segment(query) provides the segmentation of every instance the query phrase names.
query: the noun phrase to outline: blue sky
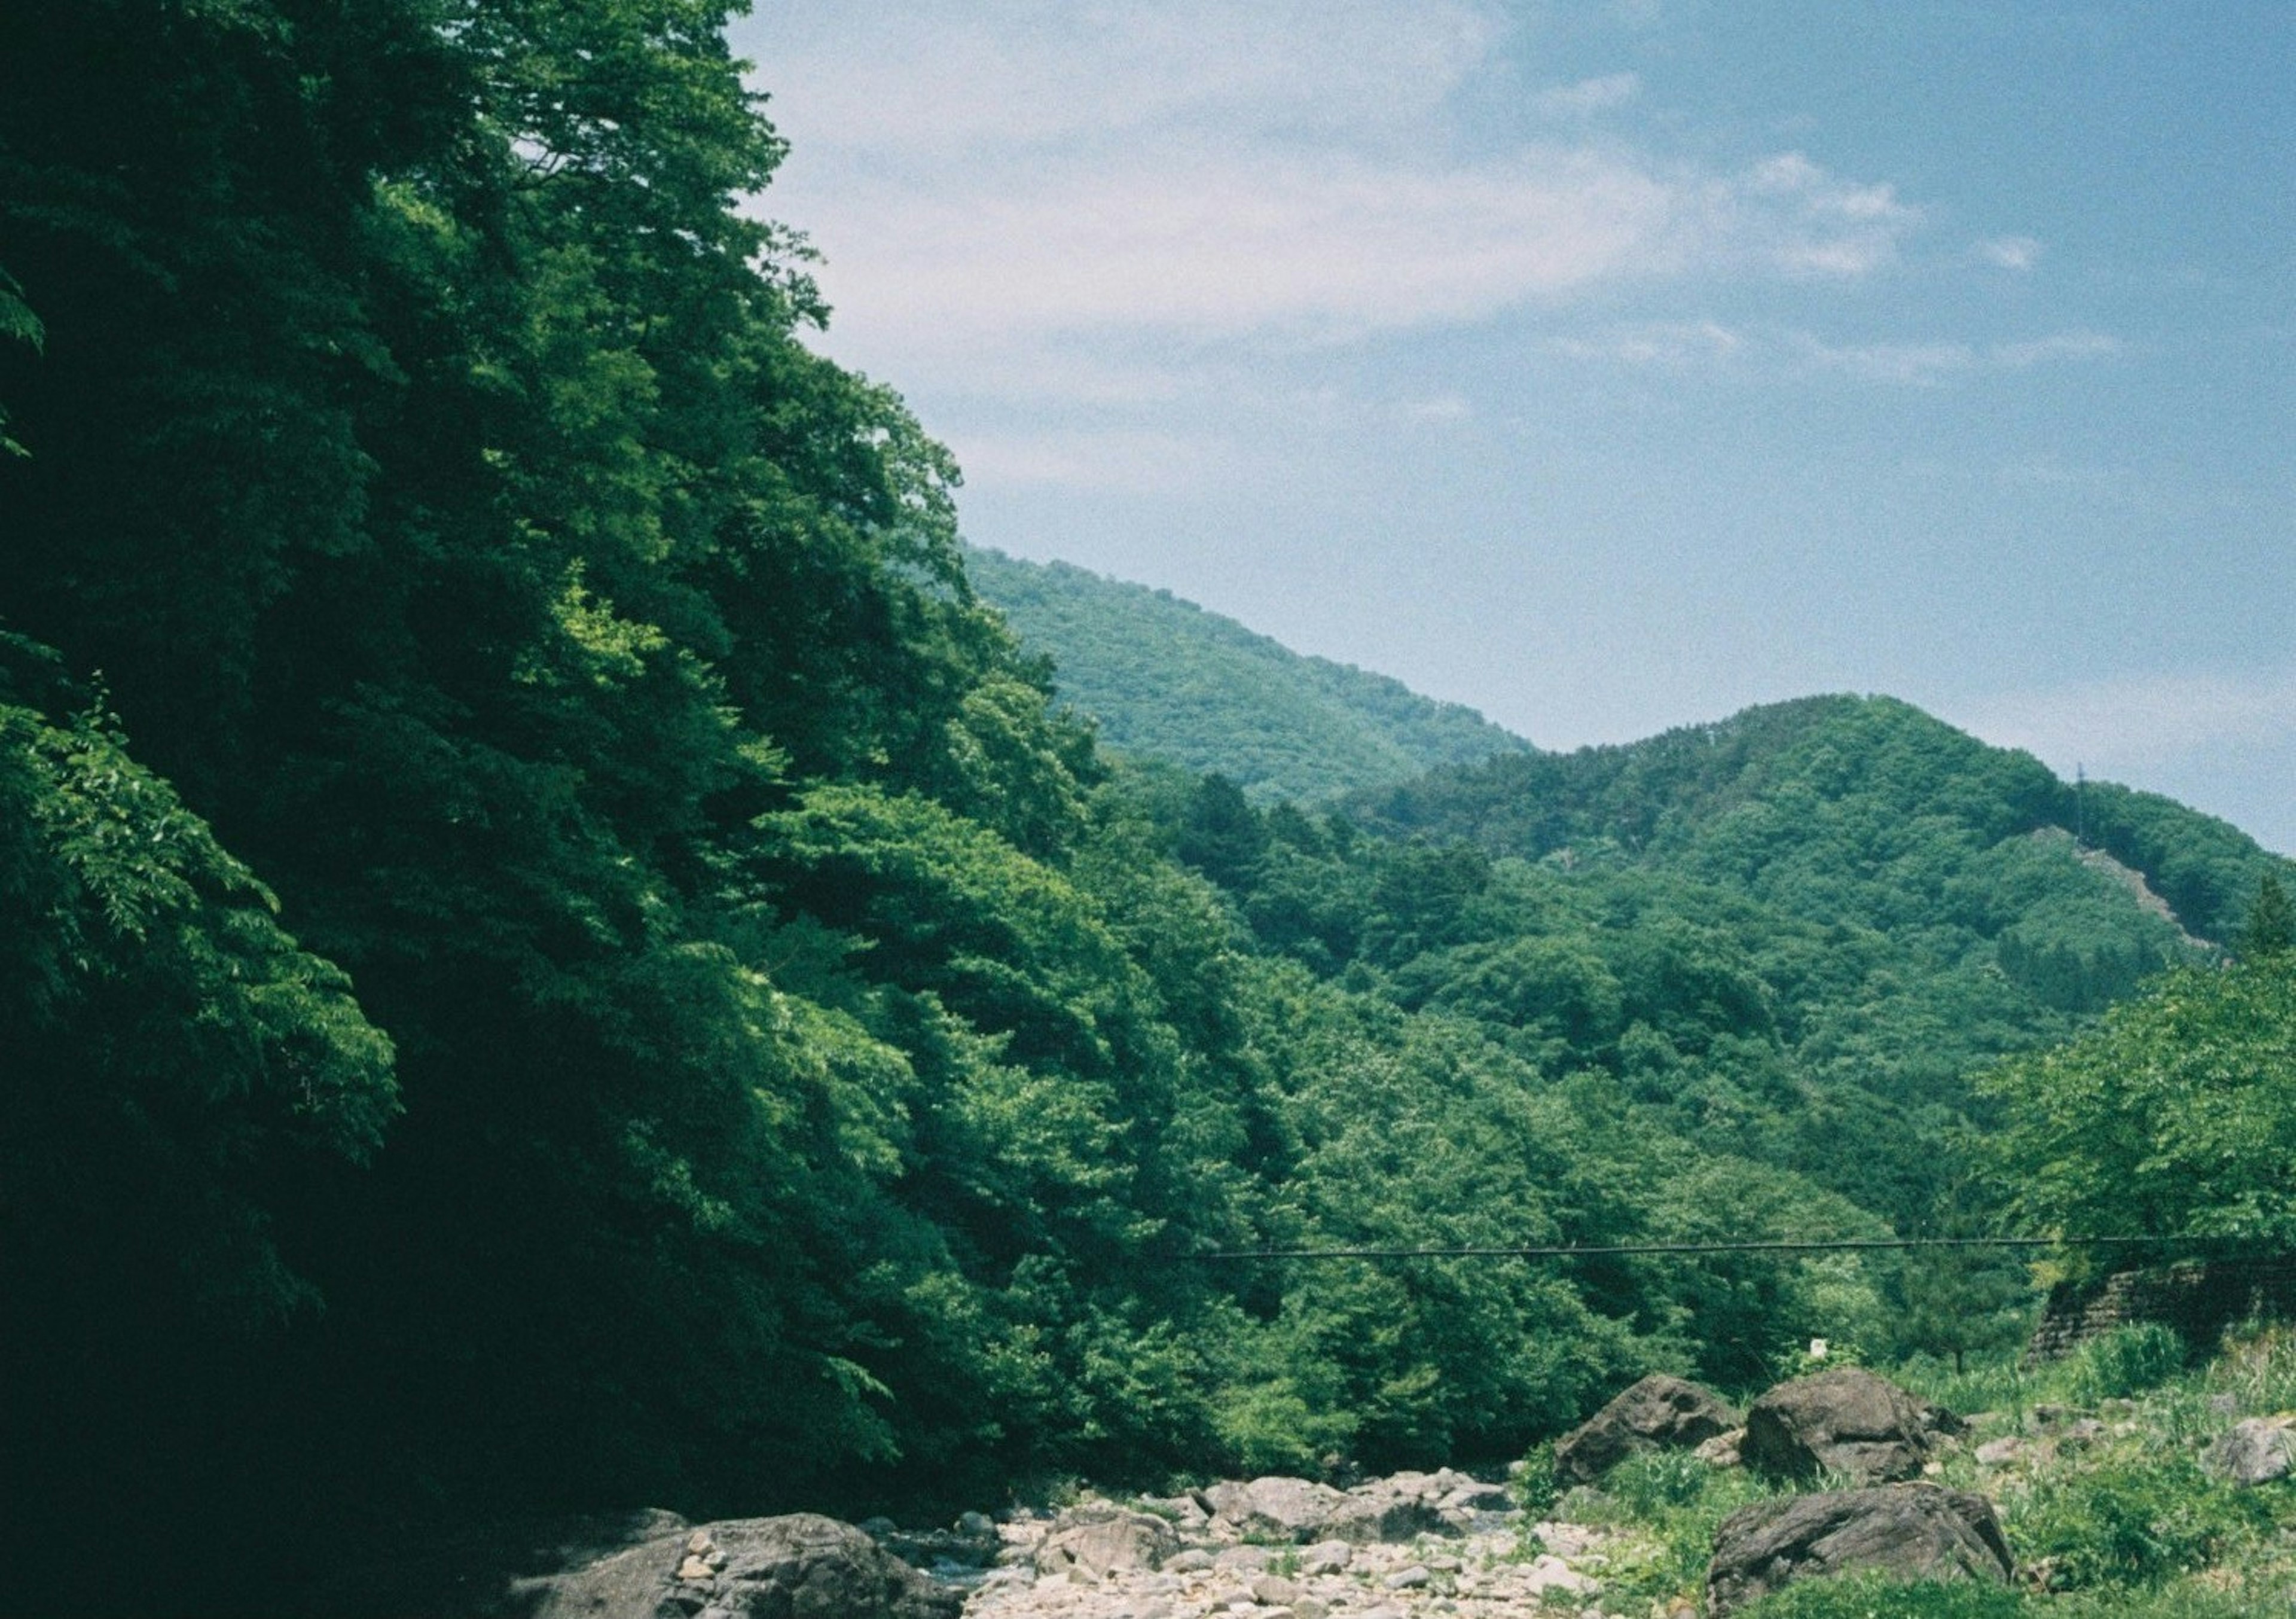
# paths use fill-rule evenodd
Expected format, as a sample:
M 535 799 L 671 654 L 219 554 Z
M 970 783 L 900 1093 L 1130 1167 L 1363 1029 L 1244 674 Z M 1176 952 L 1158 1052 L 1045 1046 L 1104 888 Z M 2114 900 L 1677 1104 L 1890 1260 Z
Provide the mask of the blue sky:
M 834 316 L 824 349 L 899 390 L 965 466 L 963 521 L 973 541 L 1168 588 L 1284 641 L 1467 703 L 1546 747 L 1625 739 L 1816 690 L 1885 691 L 2053 764 L 2176 794 L 2296 853 L 2296 4 L 1860 0 L 1171 0 L 1168 4 L 763 0 L 734 36 L 793 152 L 760 209 L 810 234 Z

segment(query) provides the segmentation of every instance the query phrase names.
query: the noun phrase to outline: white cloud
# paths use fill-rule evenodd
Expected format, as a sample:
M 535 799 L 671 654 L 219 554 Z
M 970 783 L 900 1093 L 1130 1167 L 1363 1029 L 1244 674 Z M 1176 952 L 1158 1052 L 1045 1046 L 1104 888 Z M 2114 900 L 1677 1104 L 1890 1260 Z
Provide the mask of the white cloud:
M 1268 155 L 1247 162 L 1224 152 L 1168 147 L 1119 164 L 1044 163 L 991 195 L 922 195 L 904 185 L 850 187 L 843 200 L 850 230 L 869 232 L 866 251 L 840 254 L 832 231 L 828 290 L 856 318 L 895 326 L 923 349 L 1095 330 L 1164 333 L 1185 341 L 1255 335 L 1316 341 L 1490 315 L 1517 303 L 1651 267 L 1673 228 L 1673 197 L 1665 184 L 1627 164 L 1570 150 L 1522 154 L 1504 166 L 1441 169 Z
M 1033 431 L 961 431 L 948 435 L 949 445 L 969 481 L 992 481 L 1008 488 L 1046 487 L 1154 494 L 1192 487 L 1227 470 L 1230 456 L 1223 446 L 1197 438 L 1157 430 L 1103 429 Z
M 1806 333 L 1795 335 L 1794 345 L 1809 363 L 1872 381 L 1928 387 L 1980 372 L 2021 371 L 2048 363 L 2103 357 L 2122 352 L 2123 344 L 2106 334 L 2078 329 L 2032 340 L 1980 346 L 1960 341 L 1833 345 Z
M 1842 179 L 1801 152 L 1773 156 L 1735 171 L 1605 138 L 1474 148 L 1448 100 L 1479 76 L 1509 70 L 1517 37 L 1503 10 L 1472 0 L 1170 0 L 1167 4 L 933 0 L 881 18 L 791 0 L 743 33 L 794 155 L 762 208 L 810 233 L 827 258 L 819 277 L 837 313 L 835 351 L 909 382 L 1002 395 L 1077 399 L 1191 369 L 1210 346 L 1343 344 L 1377 334 L 1478 321 L 1617 285 L 1729 276 L 1852 279 L 1886 266 L 1922 217 L 1888 186 Z M 1623 72 L 1551 90 L 1554 107 L 1591 111 L 1627 104 L 1641 84 Z
M 1540 92 L 1532 98 L 1536 110 L 1551 118 L 1581 118 L 1619 107 L 1636 98 L 1642 87 L 1638 74 L 1624 72 L 1584 80 Z
M 1854 278 L 1882 267 L 1895 257 L 1898 242 L 1922 222 L 1922 210 L 1898 200 L 1890 185 L 1843 182 L 1801 152 L 1792 152 L 1765 159 L 1737 177 L 1706 185 L 1709 213 L 1728 225 L 1711 233 L 1717 242 L 1746 241 L 1759 244 L 1761 261 L 1771 270 L 1800 278 Z
M 2084 763 L 2092 773 L 2150 769 L 2186 757 L 2296 744 L 2296 668 L 2228 673 L 2170 671 L 2144 676 L 2005 693 L 1956 708 L 1956 722 L 1996 744 L 2027 748 L 2062 770 Z
M 1799 341 L 1804 354 L 1816 365 L 1870 381 L 1906 385 L 1934 385 L 1978 368 L 1979 352 L 1970 344 L 1956 341 L 1832 345 L 1805 334 Z
M 1613 327 L 1595 335 L 1555 339 L 1553 348 L 1575 358 L 1618 361 L 1634 365 L 1674 367 L 1726 360 L 1744 350 L 1748 340 L 1739 333 L 1710 320 L 1678 323 L 1644 323 Z
M 735 25 L 735 41 L 757 61 L 756 78 L 775 96 L 768 111 L 807 150 L 889 153 L 957 167 L 988 151 L 1114 139 L 1176 126 L 1226 132 L 1286 130 L 1360 144 L 1419 126 L 1491 52 L 1507 26 L 1497 9 L 1463 0 L 1259 0 L 1246 7 L 1213 0 L 922 0 L 901 7 L 858 8 L 784 0 L 755 21 Z
M 1989 352 L 1997 365 L 2020 369 L 2055 360 L 2096 358 L 2115 356 L 2122 352 L 2125 345 L 2108 334 L 2085 330 L 2075 330 L 2027 341 L 1997 345 Z
M 2077 330 L 2027 341 L 1982 346 L 1957 341 L 1835 344 L 1808 332 L 1774 333 L 1734 328 L 1710 320 L 1628 324 L 1550 340 L 1551 349 L 1574 358 L 1671 368 L 1741 362 L 1766 371 L 1813 367 L 1893 385 L 1934 386 L 1962 377 L 1989 372 L 2020 371 L 2053 362 L 2087 359 L 2119 354 L 2124 345 L 2106 334 Z
M 2018 272 L 2029 271 L 2038 263 L 2042 252 L 2042 243 L 2030 236 L 2013 235 L 1984 241 L 1976 244 L 1975 252 L 1984 261 L 2000 268 Z

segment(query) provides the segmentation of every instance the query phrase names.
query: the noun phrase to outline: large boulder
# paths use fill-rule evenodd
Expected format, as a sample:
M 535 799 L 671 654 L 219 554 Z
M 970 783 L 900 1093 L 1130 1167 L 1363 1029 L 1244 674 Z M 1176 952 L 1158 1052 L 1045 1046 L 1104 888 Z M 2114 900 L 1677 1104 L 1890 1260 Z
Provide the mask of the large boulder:
M 1967 1432 L 1960 1418 L 1860 1368 L 1841 1368 L 1779 1385 L 1759 1397 L 1749 1409 L 1739 1455 L 1749 1469 L 1775 1477 L 1808 1478 L 1827 1470 L 1864 1484 L 1915 1478 L 1943 1441 Z
M 1921 1483 L 1790 1496 L 1759 1502 L 1731 1514 L 1718 1528 L 1706 1587 L 1708 1619 L 1718 1619 L 1792 1581 L 1873 1568 L 1906 1580 L 1977 1579 L 2006 1584 L 2014 1566 L 1994 1508 L 1985 1496 Z
M 1225 1483 L 1213 1485 L 1203 1494 L 1214 1516 L 1242 1535 L 1261 1540 L 1302 1541 L 1318 1537 L 1326 1520 L 1347 1500 L 1342 1492 L 1322 1483 L 1293 1477 L 1267 1476 L 1242 1483 Z
M 2288 1477 L 2296 1467 L 2296 1418 L 2279 1416 L 2243 1420 L 2212 1443 L 2205 1459 L 2210 1471 L 2239 1486 L 2254 1486 Z
M 512 1589 L 521 1612 L 537 1619 L 685 1619 L 709 1611 L 750 1619 L 955 1619 L 963 1606 L 963 1593 L 922 1575 L 880 1547 L 863 1531 L 823 1516 L 803 1514 L 775 1517 L 723 1521 L 662 1534 L 564 1572 L 521 1581 Z
M 1634 1385 L 1556 1443 L 1554 1466 L 1558 1481 L 1566 1484 L 1591 1484 L 1633 1455 L 1658 1450 L 1694 1448 L 1738 1426 L 1739 1414 L 1710 1389 L 1667 1374 L 1652 1374 Z
M 1063 1514 L 1036 1550 L 1034 1560 L 1039 1574 L 1054 1574 L 1078 1570 L 1095 1579 L 1118 1570 L 1157 1568 L 1180 1549 L 1179 1536 L 1171 1523 L 1152 1514 L 1116 1508 L 1079 1515 Z
M 1408 1472 L 1365 1482 L 1348 1491 L 1324 1517 L 1317 1530 L 1322 1538 L 1359 1544 L 1408 1541 L 1422 1534 L 1454 1534 L 1472 1517 L 1472 1507 L 1453 1507 L 1451 1503 L 1480 1500 L 1476 1481 L 1447 1469 L 1436 1474 Z

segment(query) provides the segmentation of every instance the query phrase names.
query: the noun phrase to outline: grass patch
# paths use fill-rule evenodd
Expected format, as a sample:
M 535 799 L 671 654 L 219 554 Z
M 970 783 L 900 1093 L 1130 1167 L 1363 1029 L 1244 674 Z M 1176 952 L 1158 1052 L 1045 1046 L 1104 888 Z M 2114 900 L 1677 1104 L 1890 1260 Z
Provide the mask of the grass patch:
M 1746 1619 L 2020 1619 L 2030 1612 L 2024 1594 L 2014 1588 L 1964 1579 L 1941 1582 L 1907 1582 L 1869 1574 L 1799 1582 L 1736 1612 Z
M 1697 1598 L 1702 1593 L 1716 1528 L 1733 1510 L 1782 1492 L 1740 1468 L 1717 1469 L 1686 1451 L 1658 1451 L 1631 1458 L 1607 1475 L 1599 1487 L 1573 1488 L 1561 1501 L 1558 1515 L 1573 1522 L 1620 1531 L 1620 1540 L 1604 1549 L 1608 1560 L 1602 1572 L 1605 1606 L 1620 1598 L 1641 1605 L 1677 1597 Z
M 2042 1475 L 2029 1492 L 2008 1501 L 2011 1541 L 2021 1561 L 2038 1561 L 2047 1569 L 2051 1586 L 2070 1590 L 2158 1584 L 2170 1577 L 2214 1566 L 2270 1531 L 2274 1516 L 2270 1500 L 2257 1491 L 2236 1489 L 2209 1477 L 2189 1453 L 2147 1449 Z
M 2203 1367 L 2190 1367 L 2183 1344 L 2160 1328 L 2136 1327 L 2105 1335 L 2058 1362 L 2027 1371 L 2005 1356 L 1956 1369 L 1940 1360 L 1917 1360 L 1885 1374 L 1915 1393 L 1965 1415 L 1989 1414 L 1971 1447 L 1947 1451 L 1935 1480 L 1991 1496 L 2021 1572 L 2013 1588 L 1968 1581 L 1905 1584 L 1877 1574 L 1802 1582 L 1740 1611 L 1743 1619 L 2230 1619 L 2296 1612 L 2296 1482 L 2242 1490 L 2212 1477 L 2201 1463 L 2209 1444 L 2241 1417 L 2296 1409 L 2296 1328 L 2251 1329 Z M 1552 1516 L 1613 1531 L 1601 1610 L 1641 1618 L 1657 1603 L 1701 1596 L 1715 1528 L 1731 1510 L 1782 1491 L 1736 1469 L 1713 1470 L 1685 1451 L 1635 1457 L 1595 1487 L 1570 1490 Z M 2006 1470 L 1976 1462 L 1973 1444 L 2007 1432 L 2029 1441 L 2022 1459 Z M 2051 1405 L 2064 1414 L 2044 1424 L 2035 1409 Z M 1538 1487 L 1551 1490 L 1551 1459 L 1545 1458 Z

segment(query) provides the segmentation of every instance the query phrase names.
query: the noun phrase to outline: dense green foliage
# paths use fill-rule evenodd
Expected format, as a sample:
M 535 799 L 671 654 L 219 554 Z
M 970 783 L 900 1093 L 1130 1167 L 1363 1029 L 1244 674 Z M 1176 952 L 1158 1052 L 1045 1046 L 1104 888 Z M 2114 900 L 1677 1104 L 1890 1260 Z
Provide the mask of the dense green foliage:
M 1320 1264 L 1201 1258 L 1255 1247 L 1868 1234 L 1956 1215 L 1970 1069 L 2048 1040 L 2194 943 L 2065 834 L 2062 784 L 1892 703 L 1820 703 L 1629 750 L 1505 760 L 1324 818 L 1166 768 L 1111 766 L 968 579 L 952 516 L 953 467 L 899 404 L 800 341 L 823 317 L 799 243 L 738 208 L 782 156 L 703 0 L 92 0 L 0 18 L 0 1077 L 5 1101 L 0 1439 L 39 1493 L 8 1519 L 8 1605 L 69 1608 L 131 1514 L 140 1549 L 104 1590 L 125 1606 L 228 1607 L 386 1526 L 643 1500 L 695 1513 L 989 1502 L 1017 1481 L 1513 1454 L 1655 1365 L 1750 1385 L 1800 1337 L 1886 1342 L 1923 1280 L 1882 1262 L 1759 1255 Z M 2225 830 L 2131 798 L 2127 845 L 2217 908 L 2189 925 L 2218 938 L 2263 857 Z M 1461 748 L 1485 731 L 1377 696 Z
M 2165 977 L 2143 996 L 2107 1013 L 2101 1025 L 2063 1047 L 2005 1064 L 1982 1078 L 1982 1089 L 2003 1105 L 2004 1126 L 1988 1146 L 2018 1212 L 2037 1229 L 2066 1234 L 2118 1228 L 2144 1234 L 2216 1236 L 2286 1245 L 2296 1233 L 2296 957 L 2277 952 L 2219 970 L 2190 969 Z
M 1124 753 L 1163 760 L 1234 779 L 1255 803 L 1281 797 L 1304 801 L 1403 781 L 1435 766 L 1473 762 L 1528 745 L 1468 708 L 1424 698 L 1391 678 L 1293 652 L 1229 619 L 1159 590 L 1105 578 L 1067 563 L 1036 564 L 986 548 L 968 552 L 968 568 L 983 598 L 999 609 L 1030 649 L 1051 659 L 1062 703 L 1095 721 L 1103 742 Z

